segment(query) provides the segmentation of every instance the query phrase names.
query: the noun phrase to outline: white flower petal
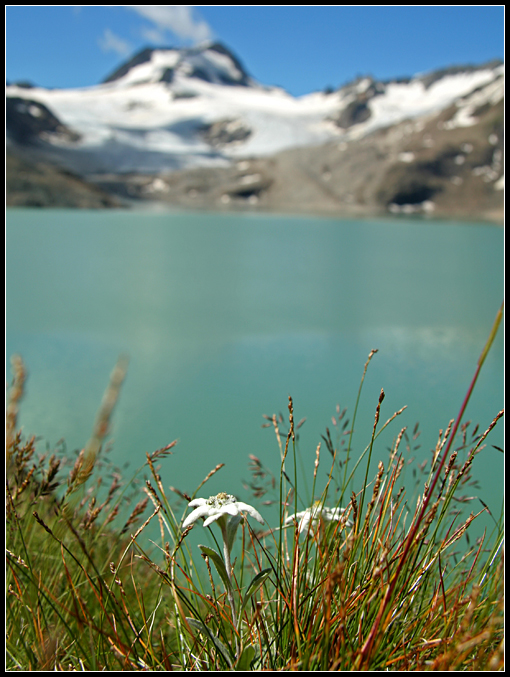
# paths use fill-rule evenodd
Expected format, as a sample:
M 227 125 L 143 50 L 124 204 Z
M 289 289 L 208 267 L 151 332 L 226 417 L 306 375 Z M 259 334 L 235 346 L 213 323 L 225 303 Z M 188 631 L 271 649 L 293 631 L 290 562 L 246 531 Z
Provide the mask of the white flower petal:
M 301 533 L 308 530 L 311 519 L 311 515 L 309 512 L 303 516 L 299 524 L 299 532 Z M 312 521 L 315 522 L 315 520 Z
M 308 531 L 310 527 L 310 522 L 313 530 L 317 528 L 318 524 L 321 519 L 326 522 L 337 521 L 341 520 L 345 511 L 345 508 L 331 508 L 325 507 L 318 503 L 303 511 L 289 516 L 285 519 L 285 524 L 290 524 L 294 521 L 298 521 L 298 529 L 300 533 Z M 347 521 L 347 525 L 352 526 L 351 522 Z
M 298 513 L 290 515 L 286 518 L 284 524 L 290 524 L 294 522 L 294 520 L 298 521 L 304 516 L 307 511 L 303 511 Z
M 223 513 L 227 513 L 230 515 L 235 516 L 239 514 L 239 508 L 238 510 L 239 503 L 232 503 L 224 505 L 219 509 Z
M 207 499 L 201 498 L 196 498 L 189 502 L 188 507 L 193 507 L 201 505 L 207 504 Z
M 257 510 L 251 506 L 243 502 L 238 502 L 235 504 L 239 511 L 245 511 L 251 516 L 261 523 L 263 524 L 264 522 L 263 518 Z
M 215 521 L 224 516 L 221 512 L 217 512 L 214 514 L 209 516 L 204 522 L 203 526 L 206 527 L 208 526 Z
M 188 516 L 183 523 L 182 528 L 184 529 L 193 523 L 198 519 L 208 514 L 209 510 L 208 506 L 202 505 L 191 512 Z

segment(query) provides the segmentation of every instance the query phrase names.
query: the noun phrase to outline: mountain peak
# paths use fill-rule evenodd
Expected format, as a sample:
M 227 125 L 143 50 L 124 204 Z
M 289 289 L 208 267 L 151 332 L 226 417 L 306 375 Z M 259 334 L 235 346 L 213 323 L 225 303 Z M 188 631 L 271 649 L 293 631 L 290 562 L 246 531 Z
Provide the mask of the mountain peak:
M 197 78 L 210 83 L 233 86 L 252 86 L 253 81 L 240 61 L 229 49 L 219 42 L 209 42 L 190 48 L 160 47 L 148 47 L 144 48 L 123 64 L 104 80 L 103 84 L 118 81 L 125 79 L 126 84 L 149 82 L 172 82 L 176 74 L 190 78 Z

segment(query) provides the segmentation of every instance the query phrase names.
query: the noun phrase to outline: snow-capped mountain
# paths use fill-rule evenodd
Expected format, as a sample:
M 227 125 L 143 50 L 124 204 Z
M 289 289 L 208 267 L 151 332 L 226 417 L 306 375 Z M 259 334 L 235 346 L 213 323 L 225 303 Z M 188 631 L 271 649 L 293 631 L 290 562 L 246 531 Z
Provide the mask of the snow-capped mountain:
M 214 84 L 247 86 L 256 84 L 250 77 L 237 57 L 219 43 L 213 43 L 205 47 L 185 49 L 163 49 L 147 48 L 143 50 L 117 69 L 103 81 L 107 83 L 122 79 L 125 83 L 140 84 L 150 82 L 165 82 L 170 83 L 179 75 L 188 78 L 197 78 Z
M 11 85 L 7 87 L 9 114 L 7 127 L 10 143 L 20 146 L 29 143 L 31 157 L 49 162 L 85 177 L 108 173 L 154 174 L 196 167 L 228 167 L 235 159 L 264 157 L 287 149 L 320 145 L 333 140 L 339 142 L 362 138 L 374 131 L 409 119 L 426 118 L 455 104 L 457 111 L 448 123 L 453 127 L 474 124 L 476 110 L 503 97 L 503 65 L 498 63 L 447 70 L 406 80 L 382 83 L 364 77 L 333 92 L 315 93 L 296 98 L 279 88 L 262 86 L 251 78 L 241 63 L 226 47 L 216 43 L 190 49 L 145 49 L 119 68 L 99 86 L 63 90 Z M 42 125 L 42 120 L 52 120 L 49 128 Z

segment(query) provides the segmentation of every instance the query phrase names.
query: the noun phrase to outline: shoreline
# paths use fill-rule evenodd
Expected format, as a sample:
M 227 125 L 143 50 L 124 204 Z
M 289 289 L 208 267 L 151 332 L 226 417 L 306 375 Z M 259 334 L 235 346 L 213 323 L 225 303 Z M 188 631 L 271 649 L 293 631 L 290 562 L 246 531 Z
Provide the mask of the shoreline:
M 7 197 L 6 210 L 20 209 L 43 210 L 49 209 L 88 210 L 98 211 L 103 209 L 110 211 L 172 212 L 193 214 L 208 213 L 212 214 L 274 216 L 298 218 L 317 218 L 333 220 L 375 220 L 393 221 L 410 220 L 418 222 L 445 222 L 450 223 L 459 222 L 493 226 L 503 228 L 505 224 L 504 213 L 480 213 L 467 215 L 463 213 L 456 214 L 444 213 L 392 213 L 387 211 L 367 209 L 355 209 L 336 212 L 328 210 L 293 210 L 289 207 L 276 210 L 258 208 L 251 205 L 243 207 L 233 207 L 213 205 L 186 205 L 179 203 L 171 203 L 161 200 L 140 200 L 124 198 L 117 198 L 118 204 L 114 206 L 89 206 L 50 205 L 44 206 L 30 204 L 29 199 L 26 204 L 10 204 Z

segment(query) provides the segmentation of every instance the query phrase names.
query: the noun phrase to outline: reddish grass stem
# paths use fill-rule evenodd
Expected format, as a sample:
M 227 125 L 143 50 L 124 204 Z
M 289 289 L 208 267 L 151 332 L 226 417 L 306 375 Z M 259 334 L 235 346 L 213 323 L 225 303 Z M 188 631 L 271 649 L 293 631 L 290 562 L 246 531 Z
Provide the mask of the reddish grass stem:
M 390 582 L 378 613 L 367 639 L 361 650 L 358 663 L 357 669 L 367 668 L 374 643 L 380 624 L 393 593 L 398 579 L 404 565 L 410 548 L 424 515 L 445 462 L 461 421 L 485 359 L 496 335 L 502 317 L 504 302 L 503 302 L 496 316 L 490 335 L 478 360 L 474 376 L 462 403 L 460 410 L 432 482 L 423 501 L 419 515 L 407 538 L 406 543 L 395 574 Z

